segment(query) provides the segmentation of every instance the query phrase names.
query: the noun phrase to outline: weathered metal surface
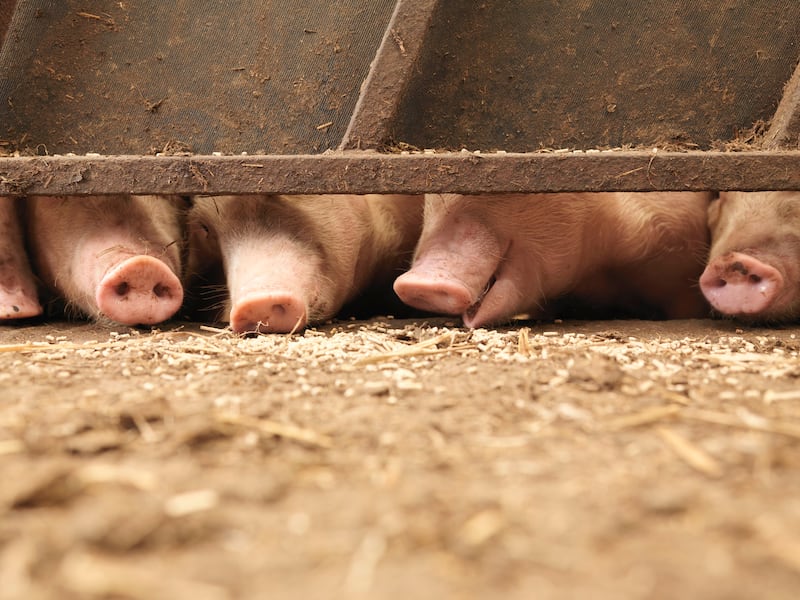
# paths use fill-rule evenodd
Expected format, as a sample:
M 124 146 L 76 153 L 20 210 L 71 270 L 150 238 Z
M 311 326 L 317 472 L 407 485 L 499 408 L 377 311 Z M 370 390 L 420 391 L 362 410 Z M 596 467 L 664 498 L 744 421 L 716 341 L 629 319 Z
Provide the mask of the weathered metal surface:
M 398 140 L 422 148 L 534 151 L 544 148 L 673 147 L 684 149 L 712 149 L 747 135 L 758 121 L 769 121 L 800 56 L 800 3 L 794 0 L 677 0 L 668 3 L 613 0 L 508 0 L 501 2 L 449 0 L 438 5 L 417 71 L 393 129 Z
M 13 14 L 16 7 L 16 0 L 0 0 L 0 43 L 1 45 L 4 39 Z
M 360 91 L 397 0 L 328 0 L 324 2 L 293 0 L 131 0 L 18 0 L 8 37 L 0 50 L 0 137 L 8 147 L 26 154 L 88 153 L 144 155 L 166 150 L 187 150 L 200 154 L 222 153 L 309 154 L 339 147 Z
M 792 149 L 800 149 L 800 65 L 798 65 L 784 89 L 783 95 L 762 142 L 762 149 L 775 149 L 779 148 Z
M 0 157 L 0 194 L 218 193 L 331 193 L 450 192 L 473 193 L 633 190 L 800 189 L 800 74 L 791 79 L 774 119 L 773 112 L 800 53 L 800 5 L 794 0 L 678 0 L 670 6 L 601 0 L 511 0 L 496 3 L 465 0 L 334 0 L 325 3 L 284 0 L 177 0 L 173 3 L 63 0 L 0 0 L 0 37 L 6 24 L 9 33 L 0 50 L 0 154 L 16 151 L 43 156 Z M 757 122 L 772 120 L 763 148 L 799 149 L 775 152 L 665 152 L 665 148 L 721 147 Z M 420 147 L 481 148 L 485 153 L 381 154 L 363 149 L 381 149 L 400 141 Z M 661 151 L 565 152 L 533 153 L 541 147 L 611 147 L 629 144 L 660 145 Z M 496 148 L 526 153 L 486 153 Z
M 71 157 L 0 158 L 0 194 L 106 194 L 115 193 L 228 194 L 251 193 L 392 193 L 451 192 L 470 193 L 634 190 L 800 189 L 800 151 L 716 153 L 698 152 L 645 152 L 494 154 L 463 153 L 390 155 L 368 152 L 348 151 L 317 155 L 253 156 Z
M 391 136 L 390 127 L 396 117 L 401 101 L 405 97 L 414 69 L 418 67 L 420 53 L 436 7 L 440 0 L 399 0 L 382 42 L 364 85 L 351 122 L 339 149 L 379 149 L 389 143 Z

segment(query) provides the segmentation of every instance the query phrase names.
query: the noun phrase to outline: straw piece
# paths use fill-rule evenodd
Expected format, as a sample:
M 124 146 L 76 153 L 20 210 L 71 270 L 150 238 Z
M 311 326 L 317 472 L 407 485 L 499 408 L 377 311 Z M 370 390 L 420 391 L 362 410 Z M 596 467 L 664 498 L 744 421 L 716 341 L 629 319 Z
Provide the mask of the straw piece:
M 668 405 L 652 406 L 640 412 L 625 415 L 609 420 L 606 424 L 609 428 L 618 430 L 636 427 L 650 424 L 675 415 L 681 411 L 681 406 L 673 404 Z
M 357 366 L 376 363 L 397 358 L 416 356 L 424 356 L 454 352 L 473 349 L 477 348 L 476 344 L 466 343 L 455 344 L 456 332 L 446 332 L 437 336 L 395 351 L 360 358 L 355 363 Z M 437 346 L 442 343 L 449 343 L 444 349 Z
M 209 489 L 201 489 L 182 493 L 169 497 L 164 503 L 164 511 L 168 516 L 175 517 L 180 517 L 195 513 L 209 510 L 215 507 L 219 504 L 219 495 L 215 490 Z
M 738 416 L 707 410 L 685 410 L 680 413 L 682 417 L 708 423 L 732 427 L 779 434 L 798 439 L 800 439 L 800 425 L 792 423 L 776 421 L 752 414 L 745 420 Z
M 763 393 L 763 403 L 770 404 L 777 401 L 783 401 L 800 400 L 800 390 L 796 389 L 795 390 L 779 391 L 768 390 Z
M 257 430 L 269 435 L 274 435 L 324 448 L 332 448 L 332 441 L 330 437 L 316 432 L 312 430 L 300 427 L 290 424 L 286 424 L 264 419 L 260 419 L 232 413 L 219 413 L 216 418 L 222 423 L 241 426 Z
M 529 335 L 531 329 L 526 327 L 519 330 L 518 345 L 518 353 L 526 357 L 532 356 L 533 349 L 531 344 Z
M 710 477 L 720 477 L 722 474 L 722 469 L 716 460 L 703 450 L 672 430 L 664 427 L 658 427 L 656 430 L 659 435 L 675 453 L 694 469 Z

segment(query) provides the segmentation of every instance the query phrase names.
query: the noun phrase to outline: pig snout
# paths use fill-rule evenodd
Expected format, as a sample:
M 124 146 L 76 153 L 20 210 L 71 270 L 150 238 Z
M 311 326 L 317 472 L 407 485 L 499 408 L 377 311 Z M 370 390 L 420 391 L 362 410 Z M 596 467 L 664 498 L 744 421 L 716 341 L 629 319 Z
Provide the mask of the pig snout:
M 506 250 L 499 239 L 486 227 L 463 221 L 459 223 L 452 223 L 433 233 L 422 242 L 410 270 L 397 278 L 394 284 L 394 291 L 404 303 L 415 308 L 440 314 L 463 315 L 466 321 L 478 310 L 487 294 L 496 282 L 496 272 L 502 261 Z
M 29 288 L 23 288 L 17 285 L 9 286 L 7 288 L 0 284 L 0 320 L 22 319 L 37 316 L 41 314 L 42 310 L 35 293 L 35 288 L 32 284 Z
M 730 252 L 711 261 L 700 278 L 700 286 L 704 295 L 714 308 L 724 314 L 732 316 L 754 316 L 776 309 L 785 286 L 784 278 L 778 269 L 747 254 L 736 252 Z
M 42 311 L 38 298 L 35 280 L 26 254 L 18 208 L 21 201 L 16 198 L 0 195 L 0 320 L 8 320 L 26 318 L 40 315 Z
M 442 314 L 459 315 L 467 312 L 479 302 L 487 289 L 491 286 L 491 279 L 482 285 L 466 281 L 462 279 L 451 270 L 452 265 L 435 266 L 426 261 L 414 265 L 411 270 L 396 279 L 394 285 L 394 291 L 404 303 L 418 309 Z
M 314 252 L 307 246 L 284 236 L 267 236 L 240 241 L 228 254 L 227 275 L 230 298 L 229 322 L 233 331 L 239 333 L 288 333 L 301 330 L 307 326 L 309 319 L 309 306 L 318 295 L 318 282 L 323 276 L 322 269 Z M 268 261 L 259 260 L 263 256 L 271 257 Z
M 42 314 L 42 309 L 37 296 L 32 274 L 28 270 L 26 265 L 13 265 L 7 268 L 0 263 L 0 320 L 9 320 L 33 317 Z
M 84 198 L 76 196 L 29 196 L 26 200 L 26 221 L 33 262 L 47 292 L 71 310 L 93 318 L 100 318 L 126 325 L 152 325 L 168 319 L 176 313 L 182 304 L 184 293 L 180 279 L 183 269 L 182 262 L 183 216 L 176 198 L 169 196 L 110 195 Z
M 180 280 L 166 264 L 155 257 L 144 255 L 137 255 L 122 261 L 107 272 L 98 285 L 95 298 L 100 313 L 113 321 L 127 325 L 150 325 L 159 323 L 172 317 L 181 307 L 183 300 L 183 290 Z
M 288 333 L 303 329 L 307 324 L 307 313 L 304 299 L 290 291 L 255 291 L 244 295 L 233 303 L 230 314 L 230 325 L 233 331 L 239 333 Z

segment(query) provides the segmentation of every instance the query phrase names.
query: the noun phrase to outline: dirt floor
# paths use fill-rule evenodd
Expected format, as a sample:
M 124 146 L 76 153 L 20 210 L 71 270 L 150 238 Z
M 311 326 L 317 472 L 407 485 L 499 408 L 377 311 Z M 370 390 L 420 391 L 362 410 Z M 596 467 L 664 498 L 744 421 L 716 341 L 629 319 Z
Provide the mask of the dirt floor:
M 443 320 L 419 322 L 380 319 L 364 322 L 338 323 L 293 336 L 273 335 L 245 338 L 192 324 L 145 331 L 67 323 L 0 325 L 0 599 L 75 598 L 190 599 L 265 598 L 593 598 L 797 598 L 800 580 L 800 328 L 756 329 L 720 321 L 531 323 L 505 329 L 467 331 Z

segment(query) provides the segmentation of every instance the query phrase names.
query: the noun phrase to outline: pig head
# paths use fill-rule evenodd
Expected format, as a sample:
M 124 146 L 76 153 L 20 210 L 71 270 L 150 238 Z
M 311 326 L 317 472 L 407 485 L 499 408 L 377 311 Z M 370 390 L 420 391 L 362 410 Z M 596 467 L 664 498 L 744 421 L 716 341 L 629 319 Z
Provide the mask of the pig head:
M 584 193 L 580 194 L 519 194 L 476 196 L 436 194 L 426 196 L 423 229 L 411 269 L 396 280 L 394 290 L 409 305 L 434 312 L 462 316 L 465 326 L 474 327 L 503 322 L 522 312 L 534 317 L 544 316 L 548 302 L 570 296 L 587 305 L 667 317 L 700 317 L 708 311 L 697 288 L 707 242 L 706 213 L 710 193 Z
M 181 307 L 183 296 L 181 277 L 183 270 L 184 205 L 181 197 L 110 195 L 90 197 L 56 196 L 32 196 L 27 199 L 27 216 L 29 240 L 36 269 L 42 281 L 51 294 L 65 302 L 68 309 L 95 319 L 130 325 L 151 325 L 170 319 Z
M 265 195 L 197 197 L 190 218 L 190 269 L 212 286 L 221 284 L 226 294 L 221 316 L 237 332 L 292 332 L 333 317 L 348 302 L 381 279 L 391 280 L 408 261 L 420 228 L 422 198 L 418 196 L 342 195 L 296 196 Z
M 800 316 L 800 192 L 769 191 L 765 192 L 721 192 L 709 207 L 709 225 L 711 232 L 711 245 L 708 264 L 700 280 L 702 291 L 714 309 L 720 314 L 754 322 L 779 322 L 795 320 Z

